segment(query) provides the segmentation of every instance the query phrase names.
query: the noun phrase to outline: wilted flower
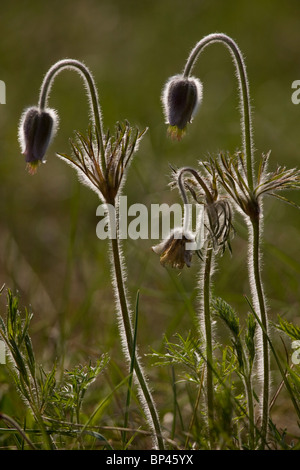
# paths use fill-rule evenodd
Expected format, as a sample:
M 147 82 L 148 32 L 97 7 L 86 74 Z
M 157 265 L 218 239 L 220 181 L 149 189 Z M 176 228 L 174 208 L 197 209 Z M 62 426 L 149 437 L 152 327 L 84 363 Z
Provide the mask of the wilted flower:
M 193 244 L 195 241 L 195 237 L 190 233 L 181 229 L 175 229 L 168 238 L 152 248 L 152 250 L 160 256 L 160 261 L 163 266 L 169 265 L 174 268 L 183 269 L 184 265 L 191 266 L 193 250 L 189 249 L 188 244 Z
M 35 173 L 36 170 L 39 163 L 43 161 L 47 149 L 56 131 L 58 118 L 55 111 L 51 109 L 47 109 L 41 110 L 36 107 L 29 107 L 22 115 L 19 127 L 19 140 L 22 150 L 22 152 L 25 156 L 27 165 L 30 173 Z
M 185 132 L 186 126 L 193 118 L 197 111 L 199 105 L 202 99 L 202 85 L 200 81 L 193 77 L 186 78 L 181 75 L 177 75 L 170 78 L 163 89 L 162 100 L 167 123 L 169 124 L 169 134 L 174 138 L 180 140 Z

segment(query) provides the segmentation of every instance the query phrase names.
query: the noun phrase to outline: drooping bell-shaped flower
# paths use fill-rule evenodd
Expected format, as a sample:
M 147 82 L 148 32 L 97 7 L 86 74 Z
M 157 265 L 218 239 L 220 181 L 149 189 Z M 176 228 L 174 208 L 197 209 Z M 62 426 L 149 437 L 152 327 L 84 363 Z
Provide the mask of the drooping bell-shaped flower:
M 37 168 L 38 164 L 42 162 L 52 139 L 56 131 L 58 121 L 56 112 L 50 108 L 42 110 L 36 107 L 29 107 L 22 115 L 19 127 L 19 140 L 23 155 L 25 155 L 25 159 L 30 173 L 35 173 Z
M 195 115 L 202 100 L 202 83 L 197 79 L 193 77 L 187 78 L 181 75 L 176 75 L 168 80 L 164 88 L 162 96 L 162 101 L 167 124 L 169 124 L 168 133 L 174 138 L 180 140 L 184 134 L 188 123 L 190 123 Z
M 169 265 L 174 268 L 183 269 L 185 265 L 189 268 L 191 266 L 192 258 L 194 251 L 190 248 L 194 246 L 195 241 L 195 237 L 190 233 L 182 229 L 178 228 L 173 231 L 168 238 L 164 240 L 160 243 L 152 248 L 153 251 L 160 256 L 160 261 L 163 266 Z

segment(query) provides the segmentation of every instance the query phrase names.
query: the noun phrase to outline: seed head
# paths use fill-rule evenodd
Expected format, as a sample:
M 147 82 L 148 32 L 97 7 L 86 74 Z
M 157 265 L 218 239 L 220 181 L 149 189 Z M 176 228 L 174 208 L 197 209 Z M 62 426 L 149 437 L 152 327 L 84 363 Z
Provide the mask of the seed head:
M 183 269 L 184 265 L 191 266 L 192 257 L 193 251 L 187 249 L 186 244 L 189 243 L 194 243 L 195 239 L 193 235 L 181 229 L 177 229 L 172 232 L 168 238 L 152 248 L 152 250 L 160 256 L 160 261 L 163 266 L 169 265 L 174 268 Z
M 60 154 L 57 155 L 64 160 L 77 170 L 81 182 L 88 186 L 98 194 L 103 201 L 110 204 L 114 204 L 117 197 L 119 195 L 126 178 L 127 171 L 131 163 L 133 156 L 138 149 L 141 140 L 147 130 L 141 131 L 130 126 L 129 121 L 124 124 L 117 122 L 115 135 L 107 134 L 102 142 L 100 136 L 96 128 L 90 127 L 86 136 L 76 131 L 77 141 L 71 142 L 72 148 L 72 155 Z M 104 151 L 105 169 L 101 165 L 101 152 Z M 101 142 L 104 144 L 102 148 Z
M 176 138 L 180 140 L 184 134 L 188 123 L 191 122 L 202 100 L 202 85 L 200 81 L 193 77 L 186 78 L 181 75 L 177 75 L 169 79 L 164 88 L 162 96 L 162 101 L 167 124 L 169 124 L 168 131 L 172 138 Z
M 30 173 L 35 174 L 38 164 L 42 162 L 48 147 L 56 131 L 57 125 L 57 116 L 55 111 L 51 109 L 40 110 L 36 107 L 29 107 L 22 115 L 19 127 L 19 140 L 23 155 L 25 155 L 25 159 Z

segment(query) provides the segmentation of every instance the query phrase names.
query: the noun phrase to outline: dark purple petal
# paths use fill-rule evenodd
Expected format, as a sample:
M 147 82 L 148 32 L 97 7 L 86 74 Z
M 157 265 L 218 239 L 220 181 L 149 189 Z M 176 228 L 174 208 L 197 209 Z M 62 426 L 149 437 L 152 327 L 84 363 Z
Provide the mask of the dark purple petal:
M 197 104 L 197 89 L 196 85 L 192 82 L 186 80 L 182 80 L 170 84 L 168 96 L 169 116 L 169 124 L 172 126 L 176 126 L 180 129 L 184 129 L 189 121 L 190 122 L 195 108 Z
M 19 131 L 19 138 L 22 148 L 22 152 L 25 156 L 25 159 L 28 164 L 36 165 L 43 160 L 48 147 L 54 134 L 56 125 L 56 113 L 52 110 L 44 110 L 40 111 L 37 107 L 31 107 L 23 114 Z
M 196 112 L 202 98 L 202 83 L 197 79 L 192 77 L 188 78 L 181 76 L 175 76 L 170 79 L 165 86 L 162 98 L 167 122 L 171 128 L 181 131 L 185 129 L 187 124 L 191 121 Z

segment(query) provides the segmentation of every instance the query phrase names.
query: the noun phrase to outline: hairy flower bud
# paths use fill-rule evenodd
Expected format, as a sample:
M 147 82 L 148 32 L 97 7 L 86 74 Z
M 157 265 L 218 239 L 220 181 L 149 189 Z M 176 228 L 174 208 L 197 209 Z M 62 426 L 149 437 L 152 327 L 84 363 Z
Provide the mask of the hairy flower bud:
M 196 113 L 202 99 L 202 83 L 197 79 L 192 77 L 186 78 L 178 74 L 177 76 L 171 77 L 166 84 L 163 91 L 162 100 L 167 124 L 169 124 L 169 132 L 171 136 L 180 140 L 185 132 L 186 126 L 193 118 Z
M 54 110 L 50 109 L 40 110 L 36 107 L 29 107 L 22 115 L 19 128 L 19 140 L 22 150 L 22 154 L 25 155 L 25 159 L 30 173 L 35 173 L 36 170 L 39 163 L 43 161 L 47 149 L 55 133 L 57 125 L 57 116 Z
M 189 243 L 194 245 L 195 239 L 192 234 L 182 230 L 183 229 L 175 229 L 168 238 L 152 248 L 152 250 L 160 256 L 160 261 L 163 266 L 169 265 L 174 268 L 181 269 L 185 266 L 190 267 L 191 265 L 193 250 L 189 249 L 187 245 Z

